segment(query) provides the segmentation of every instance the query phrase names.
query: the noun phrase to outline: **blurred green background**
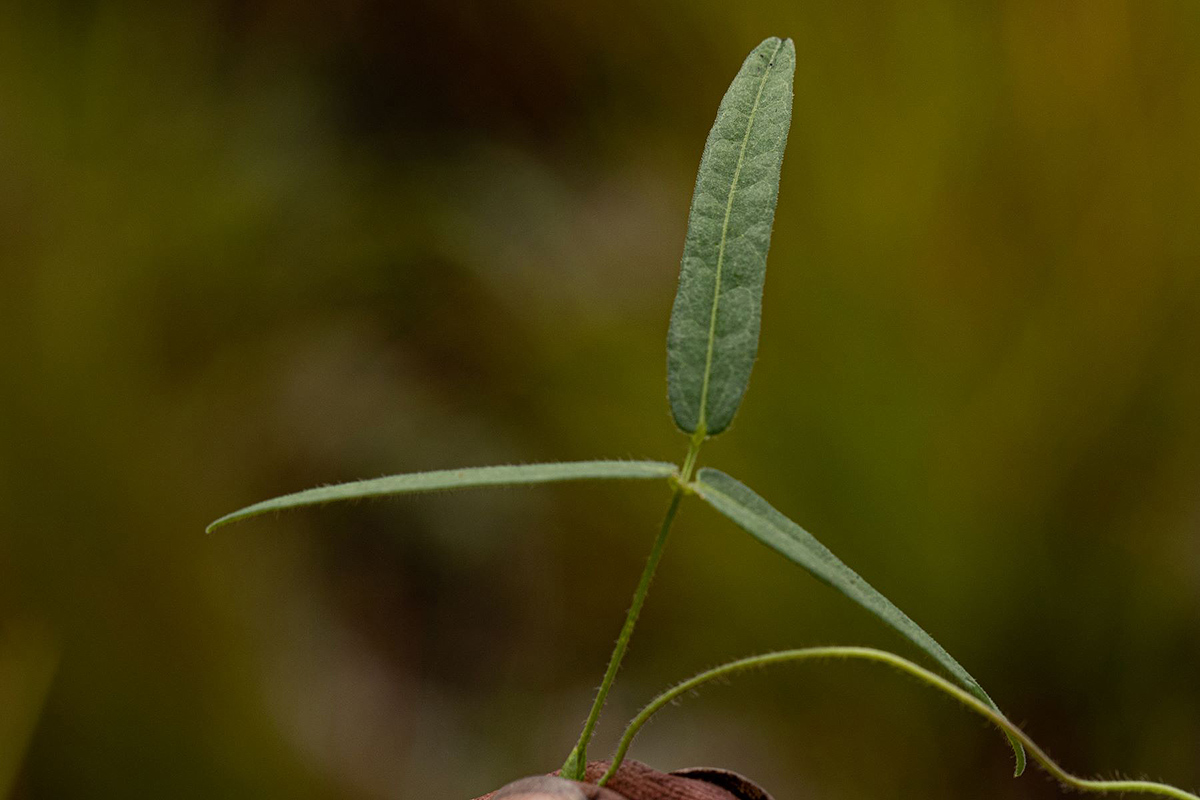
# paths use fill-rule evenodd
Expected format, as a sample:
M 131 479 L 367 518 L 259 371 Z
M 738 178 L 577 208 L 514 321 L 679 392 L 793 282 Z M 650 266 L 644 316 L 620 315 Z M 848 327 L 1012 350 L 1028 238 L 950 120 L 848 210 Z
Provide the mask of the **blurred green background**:
M 204 536 L 204 524 L 241 504 L 321 483 L 434 467 L 599 457 L 682 458 L 666 405 L 664 339 L 696 165 L 719 99 L 745 54 L 766 35 L 793 36 L 798 46 L 795 111 L 768 274 L 760 359 L 739 419 L 701 458 L 736 474 L 818 536 L 935 635 L 1049 751 L 1078 773 L 1145 775 L 1200 788 L 1200 6 L 1191 1 L 1034 0 L 1006 2 L 603 2 L 13 2 L 0 7 L 0 792 L 19 798 L 470 798 L 523 775 L 556 769 L 576 737 L 667 498 L 666 486 L 591 484 L 439 496 L 291 513 Z M 912 682 L 870 666 L 821 665 L 759 673 L 670 709 L 641 735 L 632 755 L 664 769 L 711 764 L 739 770 L 788 798 L 1048 798 L 1060 795 L 1039 773 L 1011 781 L 1009 751 L 995 731 Z M 664 685 L 733 656 L 816 643 L 866 643 L 916 653 L 866 614 L 695 503 L 685 506 L 594 748 L 604 755 L 630 715 Z

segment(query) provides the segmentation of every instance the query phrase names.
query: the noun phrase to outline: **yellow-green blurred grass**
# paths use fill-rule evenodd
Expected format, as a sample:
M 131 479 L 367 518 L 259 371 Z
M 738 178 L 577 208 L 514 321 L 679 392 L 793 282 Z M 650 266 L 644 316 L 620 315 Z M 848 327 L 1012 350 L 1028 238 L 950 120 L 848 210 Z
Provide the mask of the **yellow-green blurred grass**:
M 230 507 L 305 486 L 413 469 L 598 456 L 680 459 L 684 449 L 666 410 L 663 343 L 696 162 L 715 102 L 744 51 L 768 34 L 793 36 L 798 52 L 796 107 L 767 279 L 763 343 L 747 400 L 729 435 L 705 452 L 804 525 L 944 642 L 1053 755 L 1085 772 L 1117 768 L 1195 786 L 1200 742 L 1199 402 L 1200 23 L 1193 3 L 888 3 L 862 10 L 835 3 L 553 4 L 246 4 L 242 6 L 8 3 L 0 16 L 0 619 L 40 619 L 63 657 L 16 783 L 16 797 L 468 797 L 561 762 L 584 712 L 663 503 L 657 492 L 578 487 L 291 515 L 206 539 L 202 525 Z M 633 755 L 666 767 L 715 762 L 750 774 L 779 797 L 1054 797 L 1041 781 L 1008 782 L 1006 753 L 993 736 L 918 693 L 851 673 L 748 682 L 690 704 L 643 734 Z M 900 645 L 854 609 L 697 507 L 683 512 L 596 746 L 612 744 L 623 717 L 668 683 L 728 657 L 816 643 Z

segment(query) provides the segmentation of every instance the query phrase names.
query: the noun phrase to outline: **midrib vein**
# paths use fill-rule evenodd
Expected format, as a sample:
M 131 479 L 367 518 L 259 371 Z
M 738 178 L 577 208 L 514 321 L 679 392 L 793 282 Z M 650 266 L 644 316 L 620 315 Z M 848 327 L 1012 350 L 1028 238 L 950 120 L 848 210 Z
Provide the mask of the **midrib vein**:
M 698 429 L 707 432 L 707 403 L 715 342 L 715 330 L 721 291 L 722 270 L 727 238 L 728 225 L 749 138 L 765 84 L 774 64 L 774 60 L 783 44 L 782 39 L 770 58 L 762 77 L 748 119 L 731 183 L 721 232 L 715 276 L 714 296 L 710 314 L 710 320 L 698 418 Z

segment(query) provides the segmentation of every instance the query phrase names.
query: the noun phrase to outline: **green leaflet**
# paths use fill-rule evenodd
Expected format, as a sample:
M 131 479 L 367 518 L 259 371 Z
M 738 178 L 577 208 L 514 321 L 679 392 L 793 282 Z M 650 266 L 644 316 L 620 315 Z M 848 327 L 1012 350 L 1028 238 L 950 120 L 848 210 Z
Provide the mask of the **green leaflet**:
M 715 435 L 729 426 L 746 388 L 757 349 L 766 261 L 778 192 L 780 170 L 790 124 L 795 51 L 792 41 L 771 37 L 749 54 L 723 99 L 702 154 L 691 207 L 678 287 L 668 333 L 668 379 L 670 404 L 676 424 L 685 432 Z
M 840 560 L 814 537 L 775 509 L 761 497 L 737 480 L 715 469 L 706 468 L 699 470 L 693 487 L 698 495 L 719 511 L 762 542 L 803 567 L 820 580 L 832 586 L 880 618 L 927 653 L 973 694 L 998 712 L 999 710 L 979 684 L 942 646 L 898 608 Z M 1020 776 L 1025 766 L 1025 753 L 1020 743 L 1007 733 L 1016 758 L 1016 774 Z
M 598 460 L 577 462 L 492 466 L 404 474 L 321 487 L 286 495 L 257 503 L 221 517 L 208 526 L 207 532 L 236 521 L 279 510 L 364 498 L 476 487 L 516 485 L 588 479 L 642 479 L 667 478 L 676 473 L 675 465 L 661 462 Z

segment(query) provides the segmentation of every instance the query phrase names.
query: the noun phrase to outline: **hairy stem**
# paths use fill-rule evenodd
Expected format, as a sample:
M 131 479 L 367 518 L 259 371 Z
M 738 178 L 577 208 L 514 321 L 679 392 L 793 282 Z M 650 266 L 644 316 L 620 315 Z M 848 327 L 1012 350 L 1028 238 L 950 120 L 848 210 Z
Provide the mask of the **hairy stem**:
M 663 554 L 670 529 L 684 493 L 683 485 L 677 483 L 661 527 L 653 546 L 635 592 L 623 626 L 613 651 L 606 671 L 578 741 L 561 769 L 561 776 L 575 780 L 582 780 L 587 761 L 586 750 L 611 687 L 626 651 L 658 564 Z
M 928 670 L 892 653 L 866 647 L 814 647 L 776 652 L 737 660 L 701 673 L 660 694 L 635 717 L 624 733 L 609 769 L 597 784 L 602 786 L 616 773 L 634 739 L 644 724 L 658 711 L 681 696 L 710 681 L 748 670 L 785 662 L 838 659 L 860 659 L 885 664 L 915 677 L 924 683 L 948 695 L 970 710 L 985 718 L 1020 742 L 1048 773 L 1068 788 L 1099 793 L 1144 793 L 1182 800 L 1200 800 L 1200 796 L 1163 783 L 1137 780 L 1098 780 L 1081 778 L 1066 771 L 1045 753 L 1030 737 L 1001 714 L 971 694 Z
M 688 451 L 682 466 L 679 472 L 679 483 L 683 486 L 687 486 L 691 483 L 693 474 L 698 457 L 700 449 L 706 436 L 705 430 L 702 425 L 691 437 Z

